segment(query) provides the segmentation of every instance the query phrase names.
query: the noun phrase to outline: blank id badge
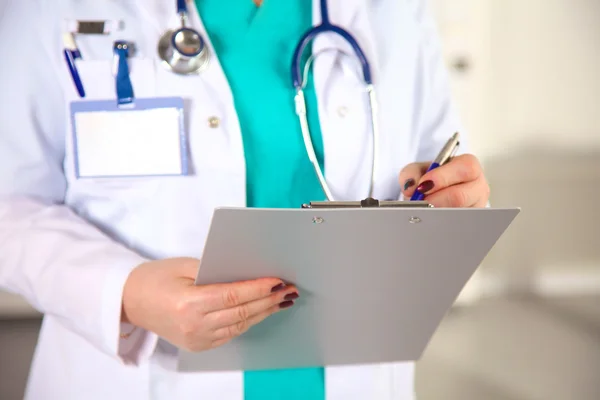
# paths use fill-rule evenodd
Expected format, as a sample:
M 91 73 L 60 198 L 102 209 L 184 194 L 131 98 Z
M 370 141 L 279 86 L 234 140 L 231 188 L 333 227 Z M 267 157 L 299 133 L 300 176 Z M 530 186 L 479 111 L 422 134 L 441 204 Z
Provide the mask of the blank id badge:
M 188 171 L 186 136 L 184 126 L 184 104 L 182 98 L 168 97 L 166 98 L 138 98 L 132 103 L 125 106 L 118 104 L 116 100 L 85 101 L 72 102 L 70 107 L 76 178 L 106 178 L 152 176 L 187 175 Z

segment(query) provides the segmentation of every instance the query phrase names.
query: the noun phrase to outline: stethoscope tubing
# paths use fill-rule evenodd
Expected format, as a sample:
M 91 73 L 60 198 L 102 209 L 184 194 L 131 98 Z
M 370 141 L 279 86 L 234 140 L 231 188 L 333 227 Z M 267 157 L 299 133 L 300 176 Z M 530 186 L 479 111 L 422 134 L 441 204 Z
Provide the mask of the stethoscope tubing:
M 301 88 L 303 84 L 301 64 L 304 51 L 309 43 L 319 35 L 325 33 L 335 33 L 342 37 L 353 49 L 361 64 L 364 82 L 368 85 L 372 85 L 372 78 L 370 65 L 364 52 L 353 35 L 346 30 L 336 25 L 334 25 L 329 21 L 328 12 L 327 0 L 320 0 L 321 16 L 322 23 L 312 28 L 303 35 L 295 49 L 291 68 L 291 72 L 293 85 L 296 89 Z
M 319 165 L 315 152 L 307 120 L 305 99 L 303 91 L 304 87 L 304 71 L 301 67 L 303 54 L 309 43 L 319 35 L 325 33 L 335 33 L 344 39 L 353 49 L 362 67 L 362 75 L 369 98 L 369 103 L 371 114 L 372 146 L 372 154 L 371 177 L 369 188 L 369 197 L 373 197 L 376 168 L 377 151 L 379 143 L 379 129 L 377 121 L 377 107 L 375 91 L 373 83 L 370 65 L 364 52 L 353 35 L 346 30 L 330 22 L 327 0 L 320 0 L 321 23 L 307 31 L 301 38 L 294 52 L 291 67 L 292 84 L 296 91 L 295 101 L 297 114 L 299 119 L 306 151 L 316 173 L 327 200 L 331 201 L 335 200 L 331 190 Z

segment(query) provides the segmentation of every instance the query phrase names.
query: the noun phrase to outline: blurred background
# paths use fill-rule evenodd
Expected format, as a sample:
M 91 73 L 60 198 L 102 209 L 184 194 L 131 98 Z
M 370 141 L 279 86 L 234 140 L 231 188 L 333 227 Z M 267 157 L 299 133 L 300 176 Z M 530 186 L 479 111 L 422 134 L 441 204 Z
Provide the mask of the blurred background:
M 533 400 L 600 400 L 600 208 L 600 65 L 600 0 L 430 0 L 431 10 L 437 21 L 456 100 L 475 153 L 481 157 L 492 190 L 491 202 L 496 207 L 521 207 L 523 211 L 484 261 L 438 329 L 417 368 L 417 392 L 420 400 L 438 399 Z M 20 298 L 0 292 L 0 400 L 21 399 L 39 327 L 39 316 Z
M 431 0 L 431 7 L 437 21 L 456 99 L 475 151 L 481 158 L 491 186 L 491 201 L 494 207 L 522 207 L 521 213 L 485 260 L 437 331 L 418 366 L 417 389 L 420 399 L 553 400 L 600 400 L 600 213 L 599 206 L 600 185 L 600 0 Z

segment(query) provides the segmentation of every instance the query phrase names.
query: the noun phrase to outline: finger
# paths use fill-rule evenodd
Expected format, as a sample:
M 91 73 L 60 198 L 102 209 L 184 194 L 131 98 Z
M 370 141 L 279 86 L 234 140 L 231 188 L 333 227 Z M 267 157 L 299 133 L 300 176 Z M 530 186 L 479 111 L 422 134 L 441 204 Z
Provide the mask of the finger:
M 296 300 L 299 297 L 297 287 L 290 286 L 285 289 L 271 295 L 265 298 L 257 300 L 234 307 L 209 313 L 204 318 L 205 323 L 212 329 L 217 329 L 243 322 L 250 319 L 283 302 Z
M 483 201 L 486 191 L 485 186 L 487 186 L 484 179 L 480 177 L 480 179 L 452 186 L 445 188 L 425 197 L 426 200 L 435 207 L 446 208 L 459 208 L 474 207 L 482 203 L 487 203 L 487 199 Z
M 179 258 L 177 259 L 172 259 L 177 262 L 175 263 L 179 268 L 180 276 L 186 278 L 195 280 L 197 275 L 198 268 L 200 263 L 200 260 L 192 258 Z
M 200 310 L 206 313 L 235 307 L 256 300 L 268 297 L 273 293 L 285 288 L 285 284 L 279 278 L 262 278 L 260 279 L 236 282 L 232 283 L 218 284 L 202 286 L 198 288 L 201 297 L 199 300 L 200 306 Z
M 231 341 L 232 338 L 226 338 L 222 339 L 216 340 L 211 343 L 211 348 L 213 349 L 221 346 Z
M 482 175 L 482 171 L 481 166 L 478 160 L 474 155 L 466 154 L 454 158 L 446 164 L 440 167 L 434 169 L 424 174 L 421 179 L 417 188 L 422 194 L 429 195 L 453 185 L 474 181 Z
M 481 194 L 480 199 L 471 207 L 476 208 L 484 208 L 488 206 L 488 204 L 490 196 L 490 189 L 489 184 L 487 180 L 484 175 L 482 175 L 480 185 L 481 183 L 481 188 L 479 189 Z
M 409 164 L 402 169 L 399 174 L 399 183 L 401 187 L 402 192 L 405 198 L 410 198 L 414 192 L 417 183 L 425 173 L 429 167 L 430 163 L 424 162 L 418 162 Z
M 213 341 L 218 342 L 224 340 L 229 340 L 232 338 L 239 336 L 248 331 L 249 328 L 263 321 L 270 316 L 274 314 L 290 307 L 294 302 L 286 302 L 286 307 L 282 307 L 278 304 L 244 321 L 241 321 L 235 324 L 220 328 L 215 331 L 213 335 Z

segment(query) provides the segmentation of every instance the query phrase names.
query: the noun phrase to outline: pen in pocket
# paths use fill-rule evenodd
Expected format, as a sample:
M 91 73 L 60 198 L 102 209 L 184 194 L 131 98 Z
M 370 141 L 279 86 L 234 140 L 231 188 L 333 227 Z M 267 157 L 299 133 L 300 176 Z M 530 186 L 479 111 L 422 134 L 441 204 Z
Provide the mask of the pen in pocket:
M 72 78 L 76 88 L 80 97 L 85 97 L 85 91 L 79 74 L 77 68 L 76 64 L 76 60 L 82 59 L 81 53 L 78 48 L 75 41 L 74 37 L 72 33 L 63 33 L 63 44 L 64 48 L 63 53 Z

